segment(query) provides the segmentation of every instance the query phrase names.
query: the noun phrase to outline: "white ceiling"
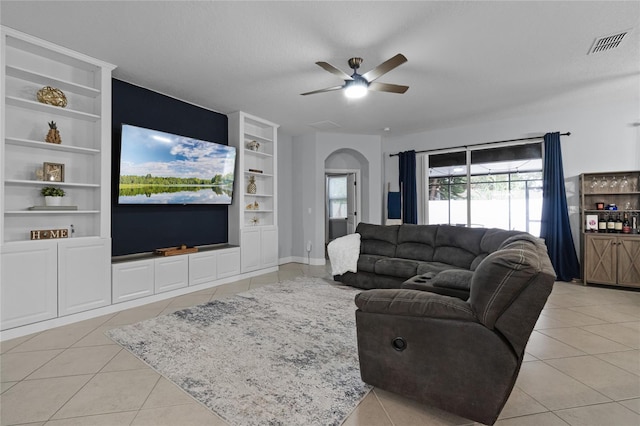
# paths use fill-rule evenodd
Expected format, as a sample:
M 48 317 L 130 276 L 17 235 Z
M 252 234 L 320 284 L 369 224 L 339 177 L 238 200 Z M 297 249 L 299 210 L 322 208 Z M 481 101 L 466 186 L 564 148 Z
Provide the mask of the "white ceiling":
M 0 23 L 117 65 L 114 77 L 226 114 L 239 109 L 281 124 L 281 130 L 292 136 L 316 130 L 308 124 L 329 121 L 340 126 L 334 130 L 342 133 L 383 134 L 383 128 L 390 127 L 390 134 L 403 134 L 527 114 L 571 100 L 589 102 L 624 96 L 640 89 L 640 1 L 578 2 L 574 1 L 492 2 L 441 1 L 278 2 L 168 1 L 0 1 Z M 347 59 L 354 56 L 363 57 L 362 74 L 399 52 L 409 60 L 376 81 L 411 86 L 406 94 L 372 93 L 360 100 L 347 100 L 340 91 L 301 97 L 302 92 L 338 85 L 344 82 L 314 64 L 324 60 L 349 73 Z M 617 49 L 598 54 L 586 55 L 596 37 L 633 29 Z

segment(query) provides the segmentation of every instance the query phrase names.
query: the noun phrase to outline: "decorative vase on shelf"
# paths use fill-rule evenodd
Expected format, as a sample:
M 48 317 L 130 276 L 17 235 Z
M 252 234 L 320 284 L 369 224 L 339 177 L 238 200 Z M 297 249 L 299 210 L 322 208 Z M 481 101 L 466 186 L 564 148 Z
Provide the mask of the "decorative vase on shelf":
M 250 176 L 249 179 L 249 183 L 247 187 L 247 193 L 250 194 L 256 194 L 257 190 L 257 187 L 255 182 L 255 178 L 254 176 Z
M 62 197 L 58 196 L 45 196 L 45 205 L 48 206 L 60 206 L 62 201 Z
M 247 148 L 253 151 L 258 151 L 260 144 L 258 141 L 254 140 L 253 140 L 248 143 L 247 144 Z

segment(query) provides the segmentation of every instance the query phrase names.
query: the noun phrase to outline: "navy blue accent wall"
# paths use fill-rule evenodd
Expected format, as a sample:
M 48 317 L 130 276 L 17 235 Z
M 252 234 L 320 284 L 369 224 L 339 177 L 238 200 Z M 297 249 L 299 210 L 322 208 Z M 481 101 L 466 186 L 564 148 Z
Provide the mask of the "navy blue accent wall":
M 142 205 L 117 205 L 120 147 L 121 125 L 124 123 L 222 144 L 228 144 L 227 116 L 204 109 L 119 80 L 112 79 L 112 223 L 112 255 L 115 256 L 152 251 L 157 248 L 176 246 L 184 243 L 188 246 L 224 243 L 228 242 L 228 207 L 207 205 L 168 205 L 164 206 Z

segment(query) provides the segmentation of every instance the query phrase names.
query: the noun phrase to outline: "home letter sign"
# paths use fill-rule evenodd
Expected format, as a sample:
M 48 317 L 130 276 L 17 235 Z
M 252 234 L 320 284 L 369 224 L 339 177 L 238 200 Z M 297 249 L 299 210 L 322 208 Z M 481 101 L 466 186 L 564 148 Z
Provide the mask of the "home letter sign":
M 30 236 L 31 240 L 51 239 L 60 238 L 68 238 L 68 229 L 64 228 L 65 229 L 41 230 L 34 230 L 30 231 Z

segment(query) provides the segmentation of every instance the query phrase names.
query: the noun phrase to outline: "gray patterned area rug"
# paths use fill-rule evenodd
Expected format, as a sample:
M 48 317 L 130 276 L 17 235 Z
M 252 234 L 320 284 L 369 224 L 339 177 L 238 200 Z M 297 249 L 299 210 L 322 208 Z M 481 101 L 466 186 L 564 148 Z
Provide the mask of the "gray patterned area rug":
M 216 413 L 231 425 L 340 425 L 372 387 L 361 381 L 357 352 L 354 297 L 359 290 L 331 285 L 320 279 L 306 278 L 267 286 L 109 331 L 107 335 Z

